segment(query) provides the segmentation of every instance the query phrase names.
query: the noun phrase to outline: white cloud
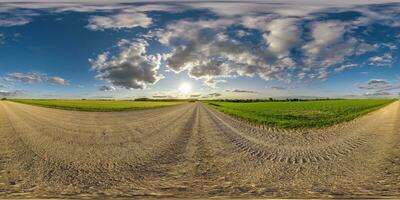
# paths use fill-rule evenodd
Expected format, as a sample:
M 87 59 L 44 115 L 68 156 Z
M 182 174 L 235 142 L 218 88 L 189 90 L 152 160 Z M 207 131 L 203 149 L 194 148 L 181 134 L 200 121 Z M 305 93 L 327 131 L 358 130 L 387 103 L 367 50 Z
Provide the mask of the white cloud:
M 148 43 L 143 40 L 139 40 L 123 45 L 119 47 L 119 54 L 115 56 L 110 57 L 108 52 L 98 55 L 96 60 L 89 59 L 92 64 L 92 69 L 97 72 L 96 78 L 98 79 L 107 81 L 111 83 L 115 86 L 122 87 L 128 89 L 144 89 L 148 85 L 154 84 L 164 77 L 157 73 L 160 65 L 161 56 L 147 55 L 146 50 Z
M 370 63 L 368 64 L 375 66 L 380 66 L 378 67 L 385 66 L 390 66 L 393 62 L 394 59 L 391 54 L 387 53 L 383 54 L 385 55 L 380 56 L 376 56 L 369 58 Z
M 296 45 L 300 42 L 301 33 L 296 23 L 298 21 L 293 18 L 284 18 L 282 19 L 276 19 L 267 24 L 267 28 L 268 34 L 264 32 L 264 39 L 266 40 L 268 47 L 268 51 L 277 56 L 277 57 L 281 57 L 289 55 L 289 51 Z
M 345 65 L 341 65 L 340 67 L 334 69 L 335 72 L 341 72 L 346 70 L 349 69 L 353 68 L 358 67 L 358 64 L 343 64 Z
M 108 16 L 94 16 L 89 19 L 89 23 L 86 27 L 92 30 L 116 29 L 130 28 L 139 27 L 147 28 L 152 22 L 151 18 L 147 17 L 147 15 L 142 13 L 119 13 L 121 14 L 117 14 Z

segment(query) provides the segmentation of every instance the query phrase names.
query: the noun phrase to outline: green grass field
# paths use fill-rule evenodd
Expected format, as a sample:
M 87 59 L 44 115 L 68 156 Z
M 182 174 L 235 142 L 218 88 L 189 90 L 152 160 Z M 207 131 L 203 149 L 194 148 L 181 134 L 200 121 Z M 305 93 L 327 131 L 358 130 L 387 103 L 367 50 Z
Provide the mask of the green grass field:
M 103 112 L 112 111 L 138 110 L 143 109 L 154 108 L 168 106 L 176 105 L 181 104 L 186 102 L 182 101 L 170 101 L 172 102 L 164 101 L 129 101 L 117 100 L 113 101 L 103 100 L 45 100 L 19 99 L 17 100 L 13 100 L 11 101 L 22 103 L 34 105 L 51 108 L 63 109 L 68 110 L 91 111 Z
M 338 123 L 352 120 L 367 113 L 378 109 L 396 100 L 384 99 L 358 99 L 356 100 L 334 100 L 312 101 L 288 102 L 264 102 L 242 103 L 224 102 L 214 101 L 208 102 L 209 105 L 228 114 L 253 123 L 266 125 L 274 127 L 285 128 L 321 127 L 334 125 Z

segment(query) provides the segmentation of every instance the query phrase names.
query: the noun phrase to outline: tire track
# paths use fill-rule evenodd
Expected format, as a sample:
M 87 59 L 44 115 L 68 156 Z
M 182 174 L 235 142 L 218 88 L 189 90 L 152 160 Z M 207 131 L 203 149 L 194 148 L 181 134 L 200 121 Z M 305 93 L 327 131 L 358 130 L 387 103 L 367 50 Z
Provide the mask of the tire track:
M 398 102 L 351 122 L 324 129 L 284 130 L 256 126 L 240 121 L 199 103 L 149 110 L 108 113 L 96 113 L 56 110 L 0 101 L 0 197 L 15 197 L 19 195 L 30 195 L 34 197 L 76 197 L 80 195 L 116 197 L 127 197 L 147 196 L 156 197 L 208 197 L 212 196 L 249 197 L 316 197 L 365 197 L 360 195 L 399 195 L 400 170 L 397 166 L 400 154 L 397 142 L 400 138 L 400 106 Z M 10 180 L 16 180 L 14 186 L 10 186 Z M 4 170 L 12 172 L 3 177 Z
M 206 109 L 209 115 L 218 126 L 224 128 L 220 128 L 227 138 L 236 146 L 238 151 L 242 151 L 246 152 L 250 155 L 260 159 L 278 162 L 283 162 L 289 164 L 304 164 L 317 162 L 334 160 L 344 156 L 348 156 L 350 154 L 362 145 L 366 144 L 371 135 L 367 133 L 361 134 L 366 129 L 357 130 L 353 137 L 349 137 L 341 139 L 337 139 L 336 143 L 319 144 L 315 146 L 311 146 L 308 144 L 303 144 L 303 146 L 291 146 L 285 145 L 279 146 L 270 144 L 273 143 L 273 137 L 268 137 L 269 132 L 264 132 L 265 138 L 269 138 L 269 141 L 261 140 L 241 131 L 222 119 L 214 111 L 207 107 Z M 236 127 L 241 125 L 237 122 L 236 122 Z M 249 132 L 253 133 L 257 131 L 253 131 L 247 131 Z M 369 125 L 368 128 L 372 128 Z

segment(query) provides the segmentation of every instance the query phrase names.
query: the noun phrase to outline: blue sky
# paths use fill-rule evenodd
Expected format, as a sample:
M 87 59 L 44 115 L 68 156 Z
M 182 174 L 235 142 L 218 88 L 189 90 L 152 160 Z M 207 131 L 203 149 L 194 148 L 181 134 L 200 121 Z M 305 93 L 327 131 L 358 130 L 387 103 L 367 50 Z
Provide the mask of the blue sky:
M 0 96 L 20 98 L 130 98 L 145 97 L 168 98 L 247 98 L 290 97 L 398 97 L 400 93 L 399 45 L 400 37 L 400 1 L 331 1 L 324 3 L 312 0 L 300 1 L 220 1 L 158 1 L 154 2 L 124 1 L 110 3 L 92 0 L 88 1 L 44 1 L 0 3 Z

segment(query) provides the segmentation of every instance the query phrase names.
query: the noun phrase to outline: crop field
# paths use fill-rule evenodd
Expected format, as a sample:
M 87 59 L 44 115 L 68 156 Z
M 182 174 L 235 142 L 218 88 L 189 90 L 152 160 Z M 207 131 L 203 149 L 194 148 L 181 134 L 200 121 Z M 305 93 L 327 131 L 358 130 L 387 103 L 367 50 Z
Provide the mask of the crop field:
M 101 112 L 112 111 L 138 110 L 143 109 L 154 108 L 168 106 L 176 105 L 181 104 L 186 102 L 182 101 L 137 101 L 115 100 L 56 100 L 22 99 L 17 100 L 12 100 L 16 102 L 45 107 L 69 110 L 88 111 L 97 111 Z
M 311 101 L 287 102 L 259 102 L 249 103 L 221 102 L 215 101 L 209 102 L 209 105 L 228 114 L 253 123 L 283 128 L 319 127 L 328 126 L 343 122 L 352 120 L 362 115 L 378 109 L 396 100 L 389 99 L 357 99 L 355 100 L 333 100 Z

